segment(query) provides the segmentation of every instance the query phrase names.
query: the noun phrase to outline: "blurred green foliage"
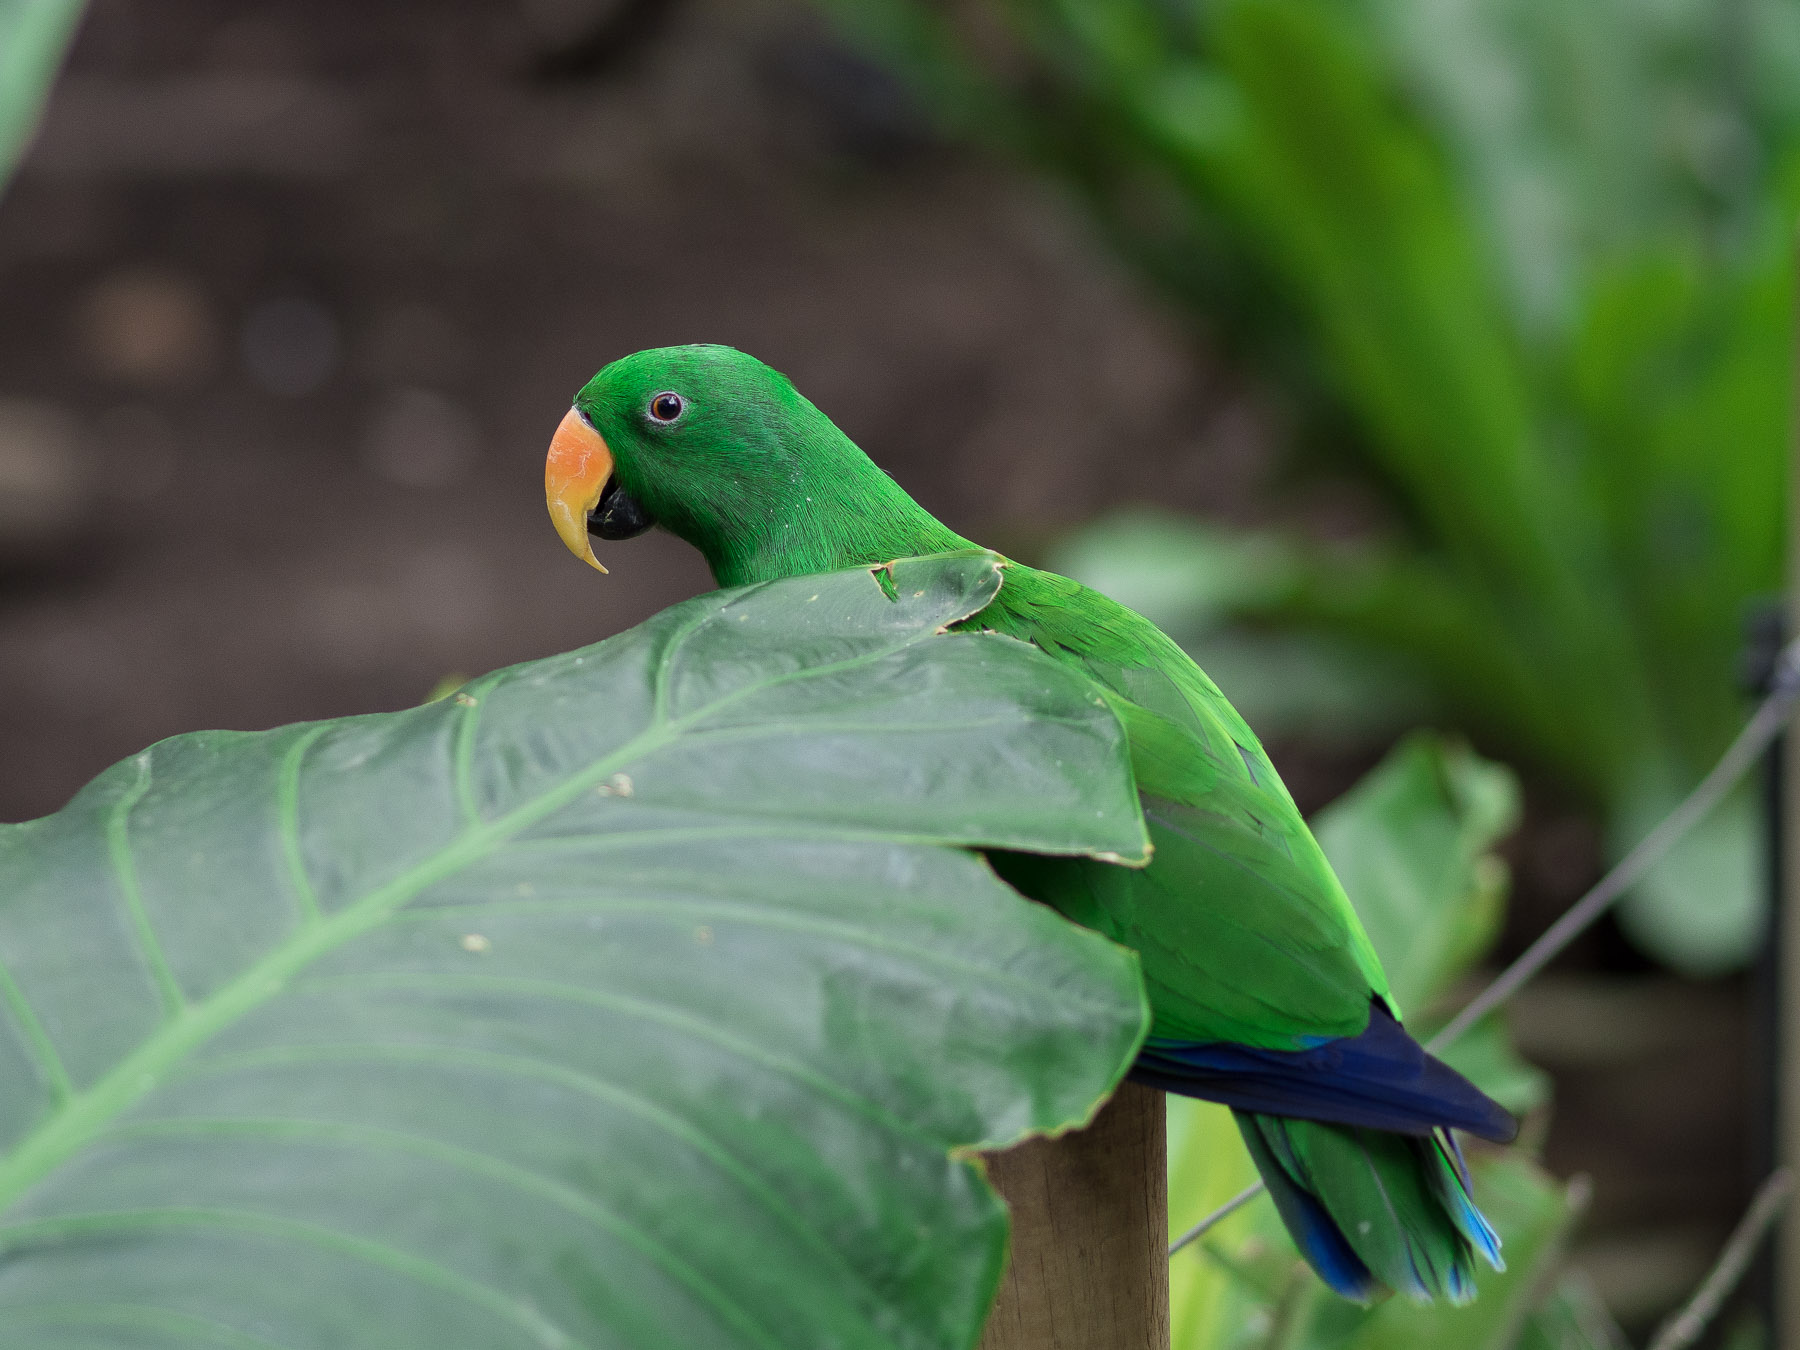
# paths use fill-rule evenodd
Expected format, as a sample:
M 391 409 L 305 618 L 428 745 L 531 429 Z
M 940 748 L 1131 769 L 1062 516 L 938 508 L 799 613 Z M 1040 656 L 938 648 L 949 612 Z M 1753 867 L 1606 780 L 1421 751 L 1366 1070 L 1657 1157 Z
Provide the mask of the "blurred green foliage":
M 1378 539 L 1333 547 L 1285 534 L 1254 536 L 1165 519 L 1101 522 L 1061 560 L 1127 602 L 1160 604 L 1228 692 L 1293 686 L 1296 670 L 1323 661 L 1338 695 L 1293 711 L 1370 724 L 1419 719 L 1430 698 L 1506 757 L 1551 773 L 1604 810 L 1613 847 L 1628 845 L 1710 766 L 1744 715 L 1734 676 L 1747 605 L 1779 586 L 1791 389 L 1795 201 L 1800 198 L 1800 7 L 1785 0 L 1205 0 L 829 0 L 846 25 L 908 74 L 946 121 L 1072 187 L 1110 243 L 1206 334 L 1259 365 L 1301 411 L 1297 461 L 1357 472 L 1386 499 L 1394 526 Z M 1626 926 L 1654 953 L 1696 973 L 1742 961 L 1760 933 L 1752 805 L 1745 793 L 1688 839 L 1626 905 Z M 1217 638 L 1234 619 L 1311 635 L 1313 646 Z
M 1525 1148 L 1481 1151 L 1470 1158 L 1477 1199 L 1502 1236 L 1507 1270 L 1480 1272 L 1478 1300 L 1464 1308 L 1391 1299 L 1368 1310 L 1334 1297 L 1303 1265 L 1269 1204 L 1260 1200 L 1226 1219 L 1171 1264 L 1174 1350 L 1402 1350 L 1453 1345 L 1471 1350 L 1508 1350 L 1537 1345 L 1606 1350 L 1612 1322 L 1602 1307 L 1560 1266 L 1565 1242 L 1583 1203 L 1584 1187 L 1551 1179 L 1530 1157 L 1548 1095 L 1547 1079 L 1513 1052 L 1499 1016 L 1459 1042 L 1447 1059 L 1527 1120 Z M 1519 794 L 1510 773 L 1436 737 L 1418 735 L 1405 740 L 1377 769 L 1315 820 L 1315 830 L 1366 924 L 1412 1024 L 1423 1032 L 1441 1019 L 1447 996 L 1497 936 L 1506 883 L 1505 865 L 1489 850 L 1516 825 Z M 1179 1234 L 1256 1178 L 1227 1109 L 1171 1098 L 1171 1232 Z
M 0 0 L 0 189 L 10 177 L 30 135 L 83 8 L 82 0 Z

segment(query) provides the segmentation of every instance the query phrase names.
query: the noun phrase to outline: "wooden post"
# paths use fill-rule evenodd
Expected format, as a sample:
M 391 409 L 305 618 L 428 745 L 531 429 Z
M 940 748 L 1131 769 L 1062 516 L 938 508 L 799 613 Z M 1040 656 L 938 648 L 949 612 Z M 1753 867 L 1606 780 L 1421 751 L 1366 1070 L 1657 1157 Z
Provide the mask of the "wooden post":
M 987 1157 L 989 1175 L 1012 1210 L 1012 1239 L 1009 1265 L 979 1350 L 1170 1350 L 1165 1109 L 1163 1093 L 1126 1082 L 1086 1129 L 1057 1138 L 1035 1140 Z

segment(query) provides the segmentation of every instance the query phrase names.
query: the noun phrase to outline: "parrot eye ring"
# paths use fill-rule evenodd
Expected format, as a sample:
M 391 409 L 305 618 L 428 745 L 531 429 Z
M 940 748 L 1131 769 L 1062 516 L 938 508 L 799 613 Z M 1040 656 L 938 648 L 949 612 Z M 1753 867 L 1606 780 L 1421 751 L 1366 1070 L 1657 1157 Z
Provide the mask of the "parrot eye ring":
M 653 421 L 664 424 L 672 423 L 679 419 L 685 410 L 685 401 L 680 395 L 672 391 L 663 391 L 653 396 L 649 404 L 649 416 Z

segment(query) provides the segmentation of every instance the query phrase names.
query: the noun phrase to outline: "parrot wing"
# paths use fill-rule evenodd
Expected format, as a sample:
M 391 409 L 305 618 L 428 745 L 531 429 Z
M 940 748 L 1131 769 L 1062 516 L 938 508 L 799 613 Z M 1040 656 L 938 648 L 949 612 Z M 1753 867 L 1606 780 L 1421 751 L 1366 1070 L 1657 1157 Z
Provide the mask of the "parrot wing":
M 1093 861 L 1010 855 L 994 859 L 999 871 L 1022 890 L 1139 952 L 1156 1017 L 1154 1037 L 1185 1042 L 1227 1041 L 1270 1049 L 1307 1050 L 1325 1039 L 1358 1035 L 1369 1025 L 1371 998 L 1387 1001 L 1386 977 L 1351 904 L 1251 729 L 1208 677 L 1176 644 L 1146 619 L 1073 580 L 1013 564 L 995 601 L 969 623 L 1025 640 L 1085 671 L 1109 699 L 1125 726 L 1154 849 L 1149 867 L 1133 869 Z

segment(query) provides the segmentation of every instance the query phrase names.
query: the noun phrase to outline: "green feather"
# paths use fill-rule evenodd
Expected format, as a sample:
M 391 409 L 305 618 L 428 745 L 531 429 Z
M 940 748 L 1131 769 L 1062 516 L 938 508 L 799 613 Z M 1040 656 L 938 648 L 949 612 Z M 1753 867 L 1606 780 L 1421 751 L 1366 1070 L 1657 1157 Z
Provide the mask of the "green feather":
M 998 598 L 971 623 L 1021 638 L 1081 668 L 1107 692 L 1127 729 L 1154 850 L 1150 867 L 1137 874 L 1091 862 L 1063 861 L 1027 869 L 1036 874 L 1022 889 L 1139 951 L 1151 991 L 1156 1036 L 1198 1040 L 1230 1040 L 1272 1049 L 1298 1050 L 1311 1038 L 1355 1035 L 1366 1027 L 1370 997 L 1387 997 L 1386 979 L 1350 903 L 1254 734 L 1210 680 L 1179 647 L 1141 616 L 1066 578 L 1013 564 Z

